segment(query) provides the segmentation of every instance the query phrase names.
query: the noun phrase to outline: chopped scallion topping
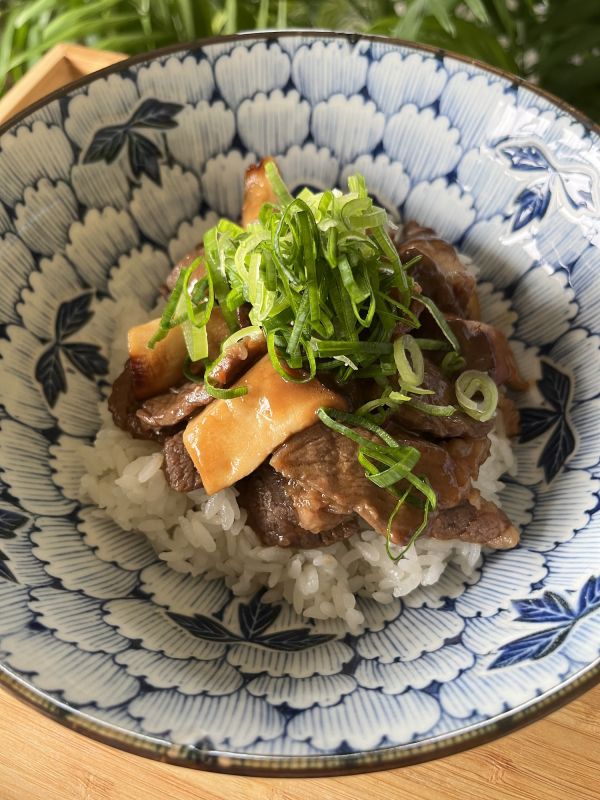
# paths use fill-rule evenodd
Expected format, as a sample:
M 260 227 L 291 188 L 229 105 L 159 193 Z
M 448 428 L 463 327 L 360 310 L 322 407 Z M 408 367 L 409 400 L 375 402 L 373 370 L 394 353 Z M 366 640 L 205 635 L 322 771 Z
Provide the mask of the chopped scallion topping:
M 410 391 L 411 387 L 419 387 L 423 380 L 424 376 L 424 360 L 420 349 L 416 340 L 409 334 L 405 334 L 397 339 L 394 343 L 393 349 L 395 362 L 398 369 L 400 383 L 405 391 Z
M 224 219 L 204 234 L 205 278 L 189 292 L 190 267 L 179 280 L 167 304 L 152 346 L 175 324 L 187 322 L 199 329 L 206 325 L 214 307 L 218 306 L 233 333 L 237 327 L 235 311 L 248 303 L 251 325 L 261 329 L 270 346 L 268 352 L 274 367 L 286 380 L 298 380 L 298 372 L 314 377 L 322 362 L 340 359 L 337 368 L 327 367 L 340 382 L 348 379 L 351 373 L 372 367 L 391 355 L 394 330 L 399 323 L 413 329 L 419 322 L 410 308 L 413 283 L 401 261 L 388 232 L 390 225 L 387 213 L 370 199 L 363 176 L 350 176 L 346 194 L 338 190 L 316 193 L 304 188 L 294 199 L 271 161 L 264 167 L 280 205 L 264 204 L 256 221 L 245 228 Z M 198 346 L 202 333 L 187 326 L 188 355 L 194 362 L 203 349 Z
M 458 377 L 455 383 L 455 391 L 458 402 L 465 414 L 481 422 L 487 422 L 495 414 L 498 402 L 498 388 L 490 376 L 485 373 L 475 370 L 467 370 Z M 482 398 L 480 402 L 474 399 L 479 393 Z

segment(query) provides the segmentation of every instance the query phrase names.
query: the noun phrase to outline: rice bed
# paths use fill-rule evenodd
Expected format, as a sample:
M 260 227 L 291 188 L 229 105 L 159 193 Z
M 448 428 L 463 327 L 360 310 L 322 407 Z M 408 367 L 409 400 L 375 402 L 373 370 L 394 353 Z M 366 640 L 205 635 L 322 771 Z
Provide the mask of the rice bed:
M 350 630 L 359 630 L 365 618 L 356 603 L 357 595 L 364 596 L 384 604 L 407 594 L 419 586 L 429 586 L 438 581 L 448 563 L 455 563 L 467 578 L 479 565 L 481 546 L 474 544 L 421 538 L 397 564 L 387 557 L 384 537 L 369 529 L 328 547 L 305 550 L 262 545 L 254 532 L 246 523 L 247 512 L 238 505 L 236 489 L 228 488 L 209 497 L 202 488 L 186 495 L 176 492 L 168 486 L 162 469 L 163 457 L 160 446 L 153 442 L 135 440 L 106 418 L 94 444 L 83 451 L 85 473 L 81 483 L 82 498 L 99 505 L 124 531 L 146 535 L 162 561 L 178 572 L 204 576 L 209 580 L 223 578 L 235 595 L 246 596 L 266 586 L 265 602 L 288 601 L 300 615 L 315 619 L 344 618 Z M 477 484 L 484 496 L 497 501 L 497 492 L 502 486 L 498 478 L 513 464 L 510 443 L 499 431 L 491 435 L 493 453 L 482 468 Z

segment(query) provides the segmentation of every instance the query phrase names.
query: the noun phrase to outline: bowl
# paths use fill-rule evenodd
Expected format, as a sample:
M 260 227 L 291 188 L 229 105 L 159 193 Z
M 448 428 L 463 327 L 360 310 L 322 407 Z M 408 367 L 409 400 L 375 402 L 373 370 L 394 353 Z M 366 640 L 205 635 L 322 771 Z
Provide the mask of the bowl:
M 598 680 L 600 631 L 600 394 L 600 142 L 598 129 L 575 110 L 518 79 L 452 54 L 382 38 L 333 33 L 271 32 L 208 40 L 131 59 L 67 87 L 3 126 L 0 142 L 0 492 L 0 683 L 66 725 L 125 749 L 175 763 L 243 773 L 307 775 L 377 769 L 432 758 L 493 738 L 558 706 Z M 243 168 L 265 154 L 275 154 L 289 186 L 331 187 L 360 170 L 373 194 L 391 213 L 429 224 L 474 260 L 484 317 L 505 329 L 532 388 L 521 398 L 522 430 L 515 447 L 518 469 L 504 484 L 502 503 L 523 534 L 517 549 L 486 554 L 481 567 L 470 580 L 451 568 L 439 583 L 383 606 L 363 601 L 366 629 L 356 636 L 338 625 L 305 622 L 283 603 L 264 614 L 260 596 L 235 598 L 223 583 L 179 574 L 157 559 L 144 538 L 122 531 L 99 511 L 78 501 L 82 443 L 92 440 L 99 424 L 98 402 L 107 396 L 108 347 L 118 299 L 133 296 L 147 310 L 171 264 L 192 248 L 219 216 L 239 216 Z

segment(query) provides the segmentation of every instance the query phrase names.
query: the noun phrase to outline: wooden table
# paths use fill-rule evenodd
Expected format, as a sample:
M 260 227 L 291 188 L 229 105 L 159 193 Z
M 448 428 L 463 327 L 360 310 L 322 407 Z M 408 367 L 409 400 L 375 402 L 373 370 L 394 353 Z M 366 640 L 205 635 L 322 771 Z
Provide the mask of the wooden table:
M 192 800 L 284 800 L 358 798 L 372 800 L 508 800 L 590 800 L 600 797 L 600 685 L 579 699 L 541 721 L 490 744 L 448 758 L 398 770 L 354 776 L 308 780 L 292 779 L 259 779 L 205 773 L 158 763 L 101 745 L 46 718 L 0 689 L 0 800 Z M 62 84 L 118 60 L 124 56 L 62 44 L 49 53 L 35 68 L 0 101 L 0 121 Z
M 0 800 L 199 800 L 306 800 L 312 798 L 332 800 L 500 800 L 593 800 L 600 796 L 600 685 L 579 699 L 541 721 L 494 742 L 451 757 L 397 770 L 336 778 L 302 779 L 251 778 L 207 773 L 159 763 L 101 745 L 44 717 L 4 691 L 0 690 Z

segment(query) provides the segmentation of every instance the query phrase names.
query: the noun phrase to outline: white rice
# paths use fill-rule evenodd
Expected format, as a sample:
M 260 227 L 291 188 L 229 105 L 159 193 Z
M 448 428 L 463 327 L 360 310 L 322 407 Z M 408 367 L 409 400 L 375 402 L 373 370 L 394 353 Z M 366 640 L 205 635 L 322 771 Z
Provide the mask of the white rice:
M 223 578 L 235 595 L 246 596 L 266 586 L 265 602 L 287 600 L 299 615 L 316 619 L 343 618 L 350 631 L 360 631 L 365 616 L 357 606 L 357 596 L 363 596 L 386 605 L 420 587 L 437 583 L 448 564 L 454 563 L 468 578 L 480 564 L 481 547 L 477 544 L 421 538 L 397 564 L 386 556 L 386 538 L 367 528 L 347 540 L 323 548 L 306 550 L 263 546 L 246 521 L 246 511 L 238 505 L 236 489 L 229 488 L 209 497 L 202 488 L 186 495 L 172 490 L 166 482 L 162 468 L 163 457 L 160 446 L 152 442 L 136 440 L 114 426 L 104 403 L 101 413 L 103 423 L 93 446 L 83 449 L 85 472 L 81 482 L 81 499 L 98 504 L 125 531 L 141 533 L 147 537 L 161 559 L 178 572 L 204 576 L 209 580 Z M 498 425 L 491 435 L 491 455 L 482 467 L 476 485 L 485 498 L 498 502 L 498 493 L 503 487 L 499 477 L 514 466 L 511 444 Z M 111 362 L 113 377 L 120 369 L 125 357 L 121 345 L 126 339 L 125 330 L 116 330 L 115 349 Z M 129 325 L 137 318 L 123 308 L 116 317 Z
M 161 559 L 176 571 L 215 579 L 223 577 L 235 594 L 245 596 L 262 587 L 269 587 L 264 601 L 288 600 L 299 614 L 317 619 L 343 617 L 351 629 L 359 629 L 364 617 L 356 607 L 356 595 L 370 597 L 381 603 L 388 603 L 420 586 L 429 586 L 438 581 L 448 563 L 453 562 L 469 577 L 479 565 L 481 546 L 474 544 L 421 538 L 396 565 L 387 557 L 384 537 L 368 529 L 346 540 L 321 549 L 302 550 L 263 546 L 246 522 L 246 511 L 238 506 L 236 489 L 225 489 L 209 497 L 202 488 L 186 495 L 175 492 L 167 485 L 162 468 L 163 457 L 158 444 L 133 439 L 106 419 L 93 447 L 84 448 L 85 473 L 81 483 L 82 496 L 105 508 L 109 516 L 125 531 L 140 532 L 147 536 Z M 492 454 L 481 470 L 477 486 L 485 497 L 496 500 L 502 485 L 498 478 L 513 464 L 511 448 L 505 436 L 497 432 L 491 434 Z

